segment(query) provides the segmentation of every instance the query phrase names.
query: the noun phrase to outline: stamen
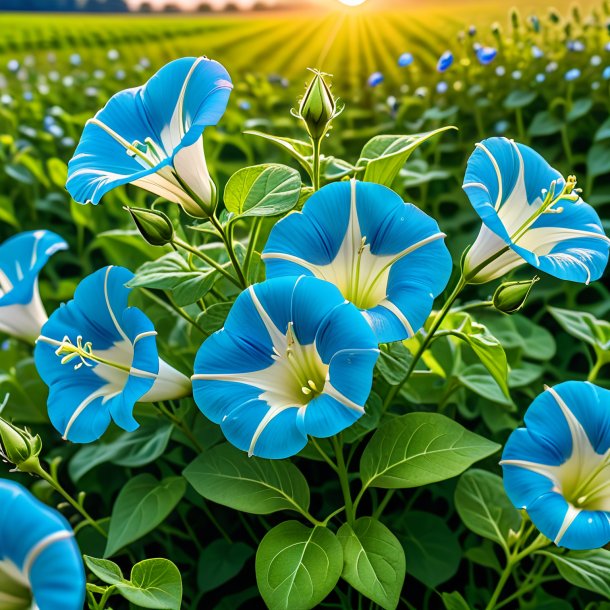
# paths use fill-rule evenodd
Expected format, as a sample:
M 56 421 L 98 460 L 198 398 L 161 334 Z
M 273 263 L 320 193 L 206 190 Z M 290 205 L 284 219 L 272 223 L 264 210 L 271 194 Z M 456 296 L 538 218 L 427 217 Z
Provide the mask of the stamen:
M 77 357 L 80 361 L 74 366 L 74 370 L 78 370 L 84 365 L 87 367 L 94 367 L 91 361 L 120 369 L 129 373 L 131 371 L 131 367 L 123 364 L 107 360 L 93 353 L 92 343 L 90 341 L 83 344 L 83 338 L 79 334 L 75 345 L 68 336 L 64 336 L 63 340 L 55 352 L 58 357 L 63 356 L 60 361 L 62 365 L 71 363 Z

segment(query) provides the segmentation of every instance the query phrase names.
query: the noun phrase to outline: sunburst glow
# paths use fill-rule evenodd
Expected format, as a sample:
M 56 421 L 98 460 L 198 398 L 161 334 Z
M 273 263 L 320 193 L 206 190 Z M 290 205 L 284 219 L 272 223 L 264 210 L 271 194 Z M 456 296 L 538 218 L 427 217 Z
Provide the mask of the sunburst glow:
M 367 1 L 365 0 L 338 0 L 344 5 L 354 7 L 362 4 Z

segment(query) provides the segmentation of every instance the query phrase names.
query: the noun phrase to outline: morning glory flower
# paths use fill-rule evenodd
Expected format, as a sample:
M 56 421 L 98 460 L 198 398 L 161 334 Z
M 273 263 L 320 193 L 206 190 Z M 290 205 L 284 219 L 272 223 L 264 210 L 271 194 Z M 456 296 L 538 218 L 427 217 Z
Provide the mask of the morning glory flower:
M 127 183 L 132 183 L 182 206 L 190 215 L 199 216 L 207 214 L 216 200 L 215 187 L 208 173 L 203 152 L 202 134 L 206 126 L 216 125 L 224 113 L 232 87 L 229 75 L 219 63 L 201 57 L 180 59 L 169 63 L 153 76 L 145 85 L 119 92 L 87 124 L 69 167 L 67 189 L 77 202 L 97 204 L 103 195 L 115 187 Z
M 566 180 L 531 148 L 504 138 L 495 137 L 480 142 L 468 162 L 463 187 L 471 203 L 483 222 L 479 235 L 467 254 L 464 263 L 464 274 L 472 283 L 483 283 L 500 277 L 525 262 L 543 271 L 561 279 L 585 283 L 598 279 L 604 271 L 608 258 L 609 241 L 604 232 L 599 217 L 593 208 L 581 199 L 573 175 Z
M 542 73 L 538 73 L 535 78 L 536 82 L 540 83 L 544 83 L 546 79 L 546 75 Z
M 454 59 L 453 54 L 449 51 L 445 51 L 440 57 L 437 63 L 437 72 L 444 72 L 450 68 L 453 63 Z
M 495 71 L 497 76 L 502 77 L 506 74 L 506 68 L 503 66 L 498 66 Z
M 448 84 L 444 81 L 439 81 L 441 82 L 437 83 L 436 89 L 437 93 L 442 94 L 446 93 L 448 89 Z
M 571 82 L 576 80 L 581 76 L 581 72 L 578 68 L 574 68 L 572 69 L 571 69 L 567 72 L 566 73 L 564 77 L 566 81 Z
M 229 442 L 252 455 L 274 459 L 286 458 L 297 453 L 307 444 L 307 436 L 328 437 L 337 434 L 360 418 L 371 389 L 373 369 L 378 356 L 377 342 L 373 333 L 355 306 L 347 302 L 336 287 L 317 278 L 292 276 L 273 279 L 250 287 L 239 296 L 228 315 L 224 328 L 214 334 L 203 343 L 196 357 L 193 387 L 195 400 L 204 415 L 220 426 Z
M 610 66 L 607 66 L 603 71 L 602 76 L 605 80 L 610 80 Z
M 440 231 L 437 222 L 385 186 L 353 180 L 327 185 L 310 197 L 302 211 L 288 215 L 273 227 L 262 255 L 268 278 L 306 274 L 326 280 L 336 285 L 346 299 L 358 307 L 375 332 L 380 343 L 402 340 L 412 336 L 420 329 L 430 313 L 434 299 L 443 291 L 448 281 L 452 266 L 451 258 L 444 243 L 445 234 Z
M 78 66 L 82 63 L 82 59 L 80 55 L 78 53 L 70 54 L 69 61 L 72 66 Z
M 85 601 L 86 581 L 82 558 L 70 525 L 59 513 L 43 504 L 21 485 L 6 479 L 0 479 L 0 607 L 9 610 L 23 610 L 60 608 L 64 610 L 82 610 Z
M 95 272 L 81 281 L 75 292 L 74 299 L 55 311 L 42 329 L 35 348 L 35 361 L 39 374 L 49 387 L 48 411 L 51 422 L 66 440 L 81 443 L 97 440 L 105 431 L 112 420 L 125 431 L 133 431 L 139 426 L 132 414 L 135 402 L 151 402 L 178 398 L 190 394 L 190 382 L 187 378 L 159 358 L 156 345 L 156 332 L 151 321 L 140 309 L 126 306 L 130 290 L 124 285 L 134 277 L 131 272 L 121 267 L 108 266 Z
M 67 249 L 68 245 L 60 236 L 50 231 L 40 230 L 20 233 L 8 239 L 0 245 L 0 331 L 25 340 L 34 342 L 47 318 L 38 290 L 38 275 L 50 257 L 58 251 Z
M 476 51 L 476 55 L 478 60 L 481 65 L 488 65 L 493 62 L 496 57 L 498 52 L 496 48 L 484 46 L 480 46 Z
M 7 64 L 7 68 L 10 72 L 15 73 L 19 71 L 20 65 L 17 59 L 11 59 Z
M 400 55 L 398 59 L 398 65 L 401 67 L 406 67 L 412 64 L 414 60 L 413 54 L 406 52 Z
M 544 51 L 537 46 L 538 45 L 533 45 L 531 48 L 531 52 L 534 59 L 540 59 L 545 56 L 544 55 Z
M 590 64 L 595 67 L 601 65 L 602 61 L 603 61 L 601 56 L 597 55 L 593 55 L 590 60 Z
M 504 471 L 504 483 L 507 494 L 517 508 L 526 510 L 532 521 L 543 534 L 557 545 L 577 550 L 599 548 L 610 542 L 610 392 L 587 382 L 568 381 L 547 389 L 535 399 L 527 411 L 524 420 L 526 427 L 515 430 L 510 436 L 503 453 L 501 464 Z
M 373 88 L 377 86 L 383 82 L 384 80 L 384 75 L 380 72 L 373 72 L 369 77 L 367 82 L 369 87 Z

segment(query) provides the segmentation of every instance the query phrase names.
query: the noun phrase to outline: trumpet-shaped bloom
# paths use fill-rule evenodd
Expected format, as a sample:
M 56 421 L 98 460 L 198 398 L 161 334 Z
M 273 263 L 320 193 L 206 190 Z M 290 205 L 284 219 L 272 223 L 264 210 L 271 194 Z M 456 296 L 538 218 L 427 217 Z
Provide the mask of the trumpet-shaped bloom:
M 371 387 L 373 370 L 378 354 L 377 344 L 373 333 L 356 308 L 346 301 L 335 286 L 315 278 L 301 276 L 277 278 L 250 287 L 239 296 L 229 314 L 224 327 L 205 341 L 197 354 L 193 384 L 195 401 L 206 416 L 220 425 L 228 441 L 251 455 L 277 459 L 294 455 L 307 444 L 307 436 L 326 437 L 336 434 L 360 418 Z
M 488 65 L 492 63 L 496 57 L 498 52 L 496 48 L 485 46 L 481 46 L 476 49 L 476 56 L 478 60 L 481 65 Z
M 97 271 L 83 280 L 77 288 L 73 300 L 62 306 L 52 314 L 42 329 L 35 348 L 35 361 L 39 373 L 49 388 L 48 411 L 51 422 L 66 440 L 82 443 L 94 441 L 104 433 L 112 420 L 124 430 L 133 431 L 139 426 L 132 414 L 136 401 L 150 402 L 178 398 L 191 392 L 189 379 L 159 358 L 156 345 L 156 332 L 151 321 L 140 309 L 126 306 L 130 289 L 124 285 L 134 276 L 128 269 L 110 266 Z
M 384 80 L 384 76 L 382 72 L 377 71 L 377 72 L 372 73 L 369 77 L 367 82 L 368 82 L 369 87 L 373 88 L 381 84 Z
M 82 610 L 84 604 L 86 579 L 82 559 L 71 528 L 65 519 L 56 511 L 43 504 L 21 485 L 5 479 L 0 479 L 0 608 L 8 610 L 50 610 L 60 608 L 64 610 Z
M 575 188 L 575 178 L 570 177 L 567 181 L 537 153 L 528 147 L 499 136 L 482 141 L 469 159 L 463 186 L 475 210 L 484 222 L 478 236 L 465 258 L 464 273 L 472 283 L 481 283 L 495 279 L 526 262 L 543 271 L 561 279 L 585 283 L 598 279 L 602 275 L 608 260 L 609 241 L 604 232 L 599 217 L 593 208 L 582 200 Z
M 202 142 L 202 134 L 206 126 L 216 125 L 224 113 L 232 87 L 228 73 L 219 63 L 202 57 L 179 59 L 167 64 L 144 85 L 119 92 L 87 124 L 69 167 L 67 189 L 77 202 L 97 204 L 103 195 L 116 186 L 132 183 L 180 205 L 191 214 L 201 217 L 203 209 L 208 208 L 215 197 L 214 186 L 206 167 Z
M 10 238 L 0 245 L 0 331 L 33 342 L 38 335 L 42 326 L 48 319 L 38 291 L 38 275 L 48 260 L 55 252 L 67 249 L 68 245 L 60 236 L 50 231 L 39 230 L 21 233 Z
M 262 256 L 269 277 L 306 274 L 326 280 L 336 285 L 346 299 L 358 307 L 375 332 L 379 342 L 398 341 L 414 335 L 421 327 L 430 313 L 434 299 L 446 286 L 452 267 L 451 258 L 444 243 L 444 236 L 435 221 L 413 205 L 404 203 L 398 195 L 384 186 L 352 180 L 328 185 L 310 197 L 301 213 L 293 213 L 277 223 L 272 230 Z
M 526 412 L 525 419 L 526 428 L 519 428 L 512 433 L 504 450 L 501 463 L 504 471 L 504 483 L 508 496 L 516 507 L 525 509 L 536 527 L 557 545 L 578 550 L 598 548 L 610 543 L 610 392 L 587 382 L 569 381 L 550 388 L 537 397 Z

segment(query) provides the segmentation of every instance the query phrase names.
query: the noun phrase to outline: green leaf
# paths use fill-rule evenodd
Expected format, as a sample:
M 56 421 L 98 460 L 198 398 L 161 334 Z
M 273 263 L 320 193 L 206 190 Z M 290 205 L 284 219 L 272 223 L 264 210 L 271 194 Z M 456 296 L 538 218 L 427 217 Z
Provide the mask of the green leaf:
M 222 302 L 220 303 L 215 303 L 206 308 L 206 310 L 199 315 L 196 322 L 208 333 L 211 334 L 223 327 L 229 312 L 233 304 L 229 302 Z
M 597 142 L 610 138 L 610 118 L 607 118 L 597 130 L 594 137 L 594 141 Z
M 275 527 L 267 533 L 261 542 L 256 555 L 256 577 L 260 593 L 270 610 L 308 610 L 317 606 L 334 588 L 341 574 L 343 559 L 342 547 L 337 538 L 330 530 L 324 527 L 310 528 L 296 521 L 287 521 Z
M 610 350 L 610 322 L 603 320 L 596 319 L 591 313 L 569 310 L 549 306 L 548 309 L 551 314 L 560 325 L 568 334 L 581 340 L 594 347 L 598 347 L 602 351 L 606 351 Z
M 83 557 L 85 563 L 89 570 L 103 582 L 111 585 L 115 585 L 125 581 L 120 567 L 115 563 L 111 561 L 92 557 L 85 555 Z
M 280 137 L 254 130 L 243 131 L 245 135 L 253 135 L 268 140 L 286 152 L 299 162 L 310 176 L 313 172 L 310 160 L 313 156 L 313 149 L 311 143 L 290 138 Z
M 470 606 L 459 592 L 455 591 L 451 593 L 443 592 L 442 595 L 442 600 L 446 610 L 471 610 Z
M 181 254 L 177 252 L 171 252 L 159 258 L 145 263 L 138 268 L 133 279 L 128 282 L 128 287 L 144 287 L 171 290 L 177 305 L 184 306 L 194 303 L 210 291 L 218 277 L 218 272 L 210 266 L 197 264 L 197 268 L 193 269 Z
M 460 474 L 474 463 L 498 451 L 499 445 L 467 430 L 456 422 L 440 414 L 418 412 L 397 417 L 381 426 L 368 443 L 361 458 L 360 466 L 361 478 L 365 487 L 398 488 L 411 488 L 451 478 Z
M 527 106 L 531 104 L 536 99 L 537 95 L 536 91 L 512 90 L 505 99 L 503 105 L 507 110 L 513 110 Z
M 239 542 L 229 542 L 224 539 L 218 539 L 206 546 L 199 557 L 197 583 L 199 593 L 205 593 L 221 586 L 239 574 L 245 564 L 255 552 L 249 545 Z
M 397 342 L 386 345 L 380 352 L 376 366 L 381 376 L 391 385 L 397 385 L 403 380 L 413 358 L 412 354 L 402 342 Z
M 118 465 L 129 467 L 138 467 L 143 466 L 159 458 L 165 451 L 173 429 L 172 424 L 156 422 L 139 427 L 135 432 L 123 432 L 110 443 L 85 445 L 78 450 L 71 459 L 68 470 L 71 478 L 75 483 L 91 470 L 102 463 L 111 462 Z
M 285 213 L 295 207 L 299 198 L 301 186 L 301 179 L 298 171 L 286 166 L 275 164 L 264 164 L 241 169 L 231 176 L 225 187 L 224 196 L 224 202 L 228 211 L 238 216 L 273 216 Z
M 466 472 L 461 476 L 455 491 L 455 506 L 460 517 L 466 526 L 476 534 L 494 541 L 508 549 L 508 539 L 510 530 L 518 531 L 522 520 L 521 516 L 509 500 L 505 492 L 502 480 L 499 476 L 480 469 L 473 469 Z
M 548 111 L 542 111 L 537 113 L 534 118 L 528 129 L 528 134 L 535 137 L 548 136 L 558 133 L 563 129 L 564 122 Z
M 587 153 L 587 164 L 588 174 L 592 177 L 596 177 L 610 172 L 610 147 L 605 143 L 600 143 L 592 146 Z
M 447 126 L 428 132 L 409 135 L 379 135 L 374 137 L 365 144 L 361 152 L 357 167 L 365 168 L 363 180 L 369 182 L 373 182 L 391 187 L 395 179 L 414 151 L 427 140 L 443 132 L 457 128 L 451 126 Z
M 397 607 L 406 574 L 405 554 L 400 542 L 388 528 L 379 521 L 371 517 L 362 517 L 354 523 L 353 528 L 347 523 L 343 524 L 337 534 L 343 548 L 344 560 L 342 578 L 358 591 L 385 609 L 392 610 Z
M 381 419 L 383 407 L 382 400 L 378 394 L 372 391 L 365 405 L 365 413 L 353 424 L 343 431 L 343 442 L 348 444 L 355 442 L 377 428 Z M 325 439 L 318 439 L 319 442 Z
M 569 111 L 566 116 L 566 120 L 569 122 L 573 122 L 589 113 L 593 105 L 593 100 L 590 98 L 581 98 L 574 101 Z
M 169 477 L 160 481 L 149 474 L 141 474 L 129 480 L 121 490 L 114 505 L 111 518 L 107 544 L 104 557 L 112 556 L 124 546 L 140 538 L 151 531 L 165 520 L 176 506 L 186 491 L 186 481 L 181 477 Z
M 454 576 L 457 572 L 461 558 L 461 550 L 457 537 L 446 524 L 446 520 L 432 513 L 416 511 L 410 511 L 401 518 L 398 525 L 398 535 L 405 549 L 407 573 L 430 588 L 434 589 Z
M 51 157 L 46 162 L 48 175 L 52 183 L 61 190 L 64 190 L 68 174 L 68 169 L 66 163 L 62 160 L 55 157 Z
M 449 332 L 466 343 L 475 353 L 481 362 L 489 372 L 507 398 L 510 398 L 508 383 L 508 364 L 506 354 L 501 344 L 485 326 L 474 321 L 468 313 L 461 312 L 450 315 L 443 326 L 450 325 Z
M 551 558 L 563 578 L 573 585 L 586 589 L 610 599 L 610 580 L 607 576 L 610 572 L 610 551 L 602 549 L 563 552 L 557 549 L 540 551 L 537 553 Z
M 256 514 L 267 514 L 283 510 L 295 510 L 299 512 L 308 509 L 310 498 L 309 489 L 306 479 L 296 466 L 288 461 L 270 460 L 252 457 L 225 442 L 206 451 L 196 458 L 184 471 L 183 475 L 199 494 L 207 499 L 240 511 Z
M 166 559 L 157 558 L 142 561 L 133 566 L 129 583 L 116 584 L 117 589 L 124 598 L 136 605 L 145 608 L 164 610 L 180 610 L 182 599 L 182 582 L 179 570 L 171 561 Z
M 499 403 L 507 407 L 513 407 L 512 401 L 503 393 L 496 380 L 492 377 L 484 366 L 480 364 L 474 364 L 464 368 L 459 372 L 458 379 L 460 383 L 478 395 L 491 401 Z

